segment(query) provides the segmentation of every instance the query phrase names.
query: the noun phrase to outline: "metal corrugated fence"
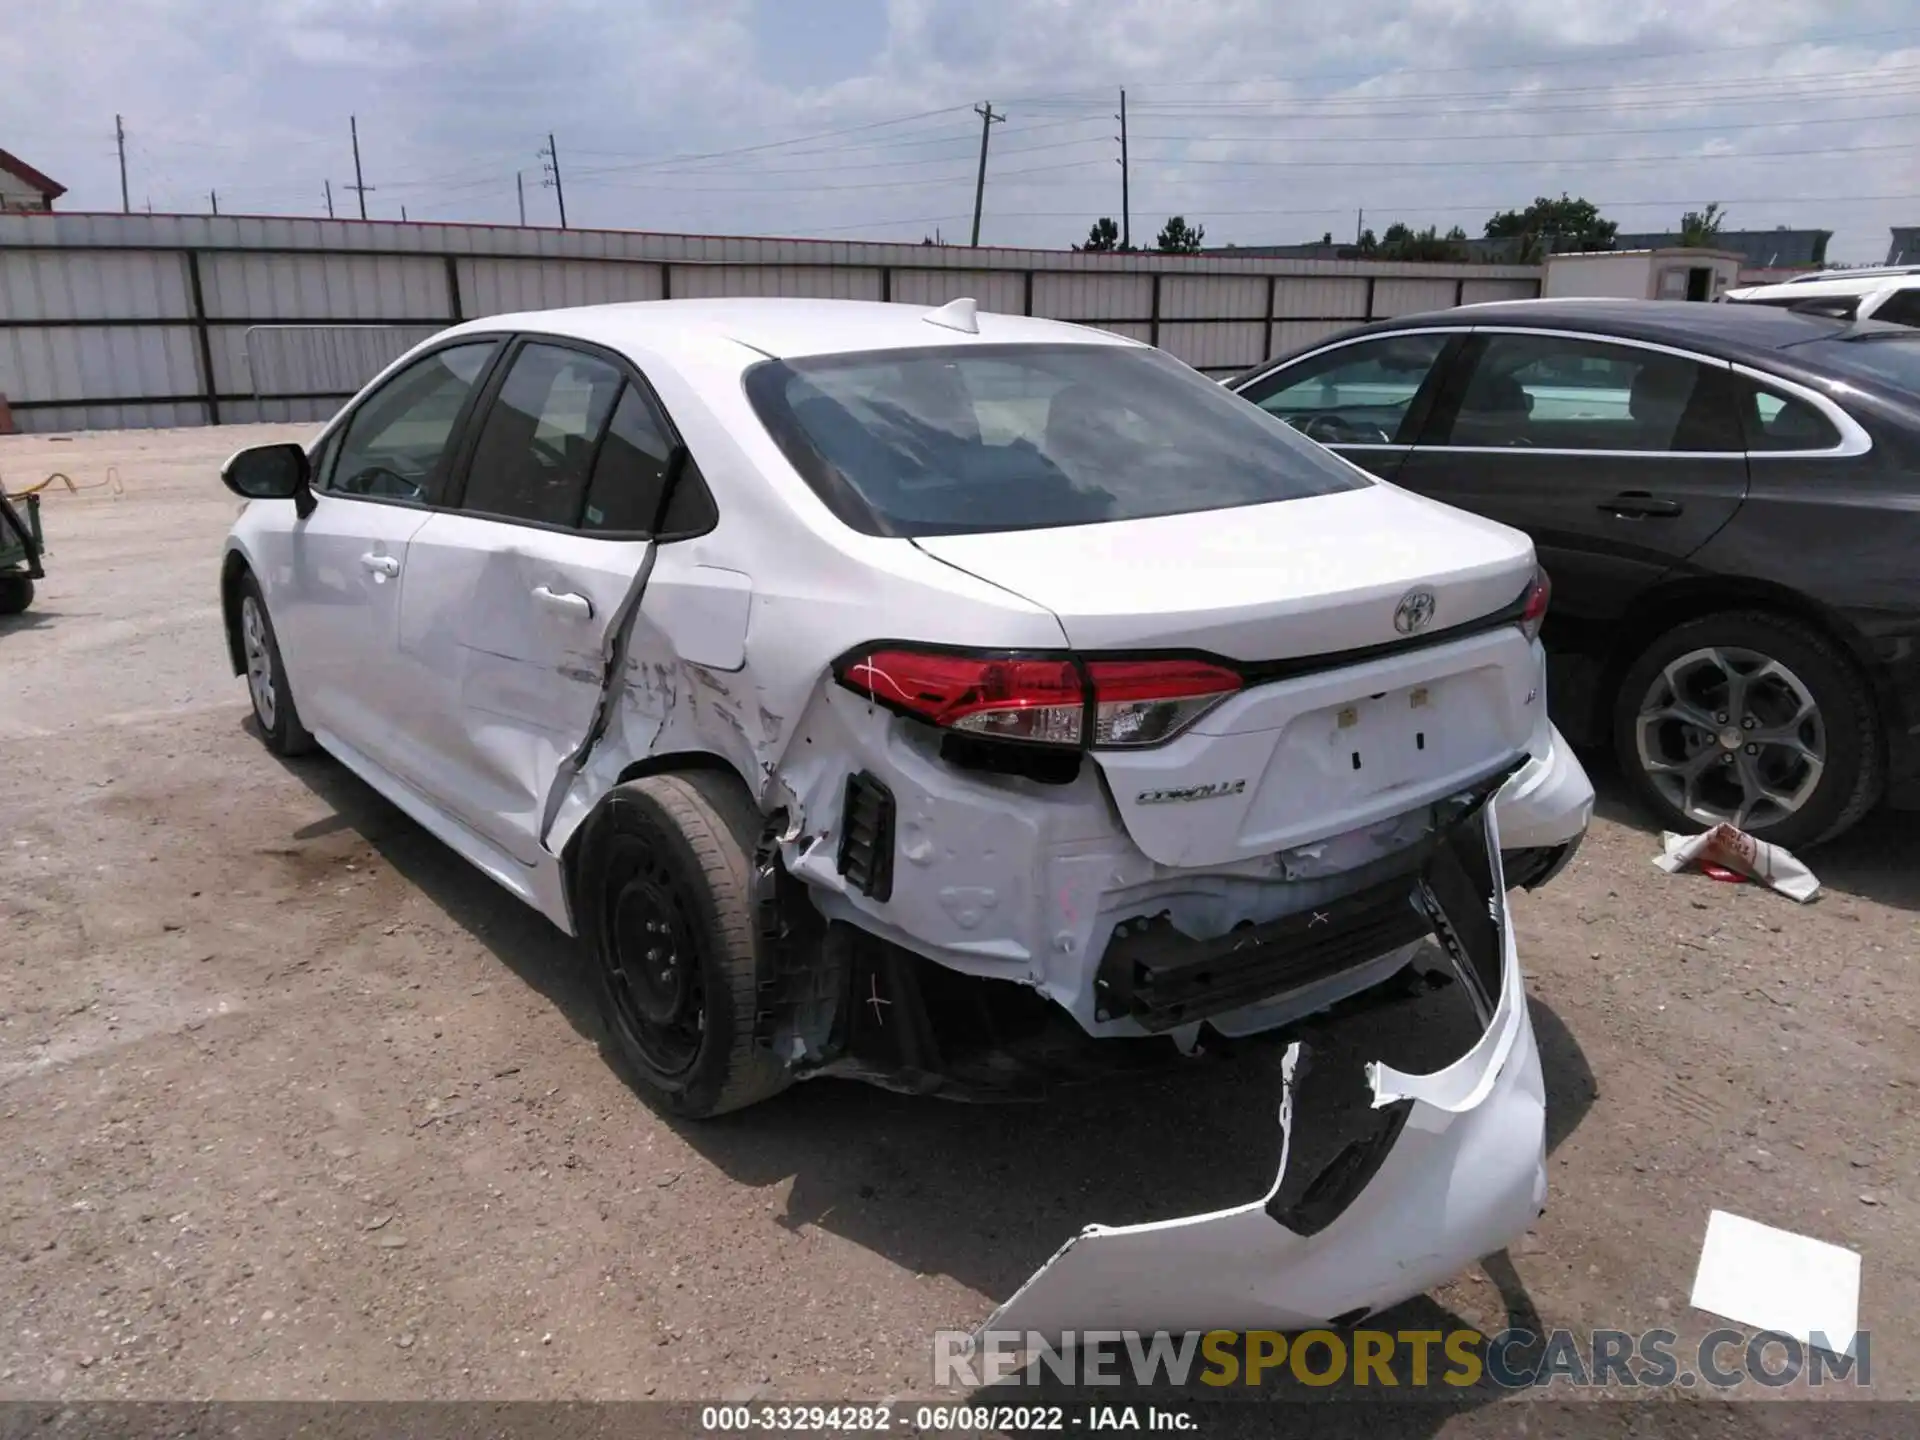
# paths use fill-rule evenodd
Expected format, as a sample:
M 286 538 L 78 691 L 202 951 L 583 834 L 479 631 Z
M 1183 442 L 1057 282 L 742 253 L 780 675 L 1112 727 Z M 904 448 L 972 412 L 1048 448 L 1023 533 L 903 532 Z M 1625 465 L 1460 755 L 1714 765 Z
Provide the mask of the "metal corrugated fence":
M 388 360 L 442 325 L 504 312 L 611 301 L 730 295 L 840 297 L 934 305 L 968 294 L 988 310 L 1073 320 L 1158 344 L 1202 370 L 1225 375 L 1364 320 L 1467 302 L 1538 295 L 1541 273 L 1536 267 L 1162 256 L 479 226 L 231 217 L 59 215 L 0 215 L 0 388 L 21 428 L 36 431 L 324 418 Z

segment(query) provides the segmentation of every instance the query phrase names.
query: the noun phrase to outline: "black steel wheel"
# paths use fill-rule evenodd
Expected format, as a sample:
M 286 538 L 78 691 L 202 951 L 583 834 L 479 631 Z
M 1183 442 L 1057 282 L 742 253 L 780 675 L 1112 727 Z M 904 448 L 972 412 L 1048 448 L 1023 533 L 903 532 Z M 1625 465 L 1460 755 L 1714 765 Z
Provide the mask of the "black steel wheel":
M 785 1089 L 791 1076 L 766 1046 L 755 1042 L 753 1023 L 761 967 L 753 890 L 753 854 L 763 820 L 737 778 L 702 771 L 646 777 L 614 788 L 587 821 L 574 863 L 575 912 L 594 967 L 602 1016 L 614 1054 L 635 1081 L 677 1113 L 698 1118 L 741 1108 Z
M 1656 640 L 1626 671 L 1616 703 L 1613 738 L 1620 763 L 1644 802 L 1666 828 L 1689 834 L 1726 821 L 1766 841 L 1792 848 L 1830 839 L 1852 825 L 1878 799 L 1883 774 L 1876 709 L 1865 681 L 1834 641 L 1800 620 L 1763 612 L 1713 614 L 1678 626 Z

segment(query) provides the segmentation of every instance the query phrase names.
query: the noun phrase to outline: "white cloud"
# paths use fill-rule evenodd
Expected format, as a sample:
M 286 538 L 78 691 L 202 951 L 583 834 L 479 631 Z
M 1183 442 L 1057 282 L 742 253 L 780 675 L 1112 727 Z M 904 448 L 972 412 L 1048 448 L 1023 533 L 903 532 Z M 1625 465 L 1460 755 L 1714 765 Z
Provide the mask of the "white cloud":
M 965 233 L 980 129 L 971 104 L 991 98 L 1011 119 L 994 129 L 984 239 L 1064 245 L 1120 203 L 1111 114 L 1120 84 L 1129 88 L 1136 239 L 1175 211 L 1207 223 L 1209 241 L 1290 240 L 1351 231 L 1353 213 L 1477 230 L 1490 211 L 1564 188 L 1596 199 L 1629 231 L 1674 225 L 1682 209 L 1722 199 L 1733 226 L 1822 225 L 1836 230 L 1835 255 L 1865 259 L 1884 251 L 1887 226 L 1920 216 L 1913 80 L 1920 77 L 1920 24 L 1898 0 L 1862 0 L 1843 12 L 1798 0 L 1706 0 L 1688 7 L 1638 0 L 1570 10 L 1511 0 L 1352 0 L 1337 11 L 1253 0 L 888 0 L 884 39 L 874 44 L 872 0 L 493 0 L 276 0 L 247 9 L 195 0 L 33 6 L 0 31 L 0 143 L 70 185 L 69 208 L 114 208 L 113 113 L 127 116 L 134 203 L 198 210 L 217 187 L 224 209 L 317 213 L 323 180 L 351 180 L 345 117 L 358 114 L 373 214 L 511 220 L 516 169 L 528 178 L 533 219 L 552 218 L 536 153 L 551 130 L 559 140 L 574 224 L 893 236 Z M 663 159 L 834 131 L 939 109 L 922 119 L 713 160 L 661 165 Z M 805 49 L 832 79 L 805 86 L 770 78 L 783 51 Z

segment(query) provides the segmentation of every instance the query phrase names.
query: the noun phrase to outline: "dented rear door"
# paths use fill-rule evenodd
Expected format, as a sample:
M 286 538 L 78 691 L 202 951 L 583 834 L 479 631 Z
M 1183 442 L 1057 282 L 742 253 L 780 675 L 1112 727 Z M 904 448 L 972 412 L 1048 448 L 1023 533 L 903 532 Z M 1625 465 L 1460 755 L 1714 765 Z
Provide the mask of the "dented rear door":
M 419 718 L 405 742 L 408 777 L 449 815 L 524 865 L 540 861 L 542 817 L 555 776 L 588 736 L 599 707 L 614 630 L 648 558 L 671 448 L 650 396 L 628 379 L 626 366 L 607 353 L 539 339 L 520 344 L 490 402 L 456 496 L 413 537 L 401 603 L 400 648 L 403 665 L 420 698 L 410 711 Z
M 540 858 L 539 829 L 547 794 L 561 763 L 577 749 L 592 724 L 599 704 L 611 623 L 652 546 L 648 540 L 596 540 L 461 514 L 435 515 L 413 540 L 402 607 L 402 653 L 439 724 L 410 738 L 409 757 L 431 798 L 464 824 L 528 865 Z

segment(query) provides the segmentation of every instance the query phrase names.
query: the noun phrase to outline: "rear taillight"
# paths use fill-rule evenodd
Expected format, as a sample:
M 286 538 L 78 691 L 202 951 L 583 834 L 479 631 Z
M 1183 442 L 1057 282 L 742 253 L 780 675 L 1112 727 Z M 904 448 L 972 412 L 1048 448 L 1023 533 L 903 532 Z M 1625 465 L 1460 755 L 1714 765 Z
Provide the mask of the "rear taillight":
M 1549 607 L 1551 592 L 1551 583 L 1546 571 L 1542 568 L 1537 570 L 1531 585 L 1524 598 L 1519 624 L 1529 640 L 1538 639 Z
M 889 708 L 946 729 L 983 738 L 1062 746 L 1105 748 L 1150 746 L 1174 737 L 1242 686 L 1241 678 L 1230 669 L 1203 661 L 1179 659 L 1081 660 L 1069 657 L 1025 657 L 926 651 L 895 646 L 850 654 L 834 667 L 841 685 Z
M 1085 667 L 1095 695 L 1094 747 L 1152 745 L 1178 734 L 1242 686 L 1241 678 L 1227 668 L 1201 661 L 1178 660 L 1090 660 Z

